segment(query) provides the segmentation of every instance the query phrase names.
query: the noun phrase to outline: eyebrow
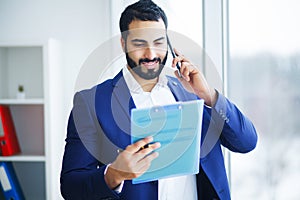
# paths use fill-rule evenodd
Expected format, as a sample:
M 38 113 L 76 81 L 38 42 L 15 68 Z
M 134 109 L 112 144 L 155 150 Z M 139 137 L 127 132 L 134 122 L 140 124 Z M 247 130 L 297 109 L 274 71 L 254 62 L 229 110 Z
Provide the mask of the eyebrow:
M 157 38 L 159 39 L 154 40 L 154 42 L 158 42 L 157 41 L 165 39 L 164 35 L 163 37 Z
M 147 41 L 146 40 L 138 39 L 134 39 L 130 41 L 132 42 L 136 42 L 147 43 Z
M 143 43 L 147 43 L 147 41 L 142 39 L 134 39 L 130 41 L 133 42 L 138 42 Z M 155 42 L 165 39 L 164 35 L 163 37 L 161 37 L 157 39 L 156 39 L 152 42 Z

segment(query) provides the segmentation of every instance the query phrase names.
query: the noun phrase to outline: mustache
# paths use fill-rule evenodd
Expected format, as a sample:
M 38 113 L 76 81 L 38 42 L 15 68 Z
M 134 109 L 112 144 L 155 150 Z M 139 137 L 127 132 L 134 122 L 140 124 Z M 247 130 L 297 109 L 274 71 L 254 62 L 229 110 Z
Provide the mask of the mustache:
M 160 64 L 161 63 L 161 59 L 159 57 L 155 57 L 155 58 L 151 60 L 147 58 L 140 59 L 139 61 L 139 65 L 141 65 L 141 63 L 146 62 L 146 63 L 151 62 L 157 62 L 157 60 Z

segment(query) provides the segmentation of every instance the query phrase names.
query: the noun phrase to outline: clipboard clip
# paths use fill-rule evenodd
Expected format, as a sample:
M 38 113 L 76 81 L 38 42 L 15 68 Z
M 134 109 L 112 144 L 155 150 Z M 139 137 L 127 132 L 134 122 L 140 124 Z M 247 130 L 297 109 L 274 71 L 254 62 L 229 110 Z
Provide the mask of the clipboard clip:
M 153 107 L 152 111 L 154 111 L 156 113 L 163 111 L 171 110 L 175 110 L 176 109 L 180 110 L 184 107 L 183 106 L 181 103 L 177 103 L 175 104 L 164 106 L 159 106 Z

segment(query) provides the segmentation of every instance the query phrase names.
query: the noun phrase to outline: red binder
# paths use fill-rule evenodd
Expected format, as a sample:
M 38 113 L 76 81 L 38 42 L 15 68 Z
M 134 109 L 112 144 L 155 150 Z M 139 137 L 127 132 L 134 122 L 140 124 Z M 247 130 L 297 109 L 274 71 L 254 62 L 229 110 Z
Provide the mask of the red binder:
M 20 147 L 18 142 L 14 125 L 10 111 L 9 107 L 4 105 L 0 105 L 0 150 L 1 156 L 8 156 L 20 153 Z

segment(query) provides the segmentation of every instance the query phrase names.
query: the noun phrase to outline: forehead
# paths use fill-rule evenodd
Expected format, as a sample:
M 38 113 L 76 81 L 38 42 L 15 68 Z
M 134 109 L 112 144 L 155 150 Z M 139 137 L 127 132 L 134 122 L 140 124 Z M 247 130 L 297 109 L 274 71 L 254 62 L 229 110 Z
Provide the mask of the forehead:
M 162 20 L 156 21 L 149 21 L 133 20 L 129 25 L 129 30 L 128 39 L 130 40 L 135 39 L 139 39 L 150 40 L 148 41 L 154 40 L 158 38 L 164 37 L 166 33 L 166 31 L 164 23 Z

